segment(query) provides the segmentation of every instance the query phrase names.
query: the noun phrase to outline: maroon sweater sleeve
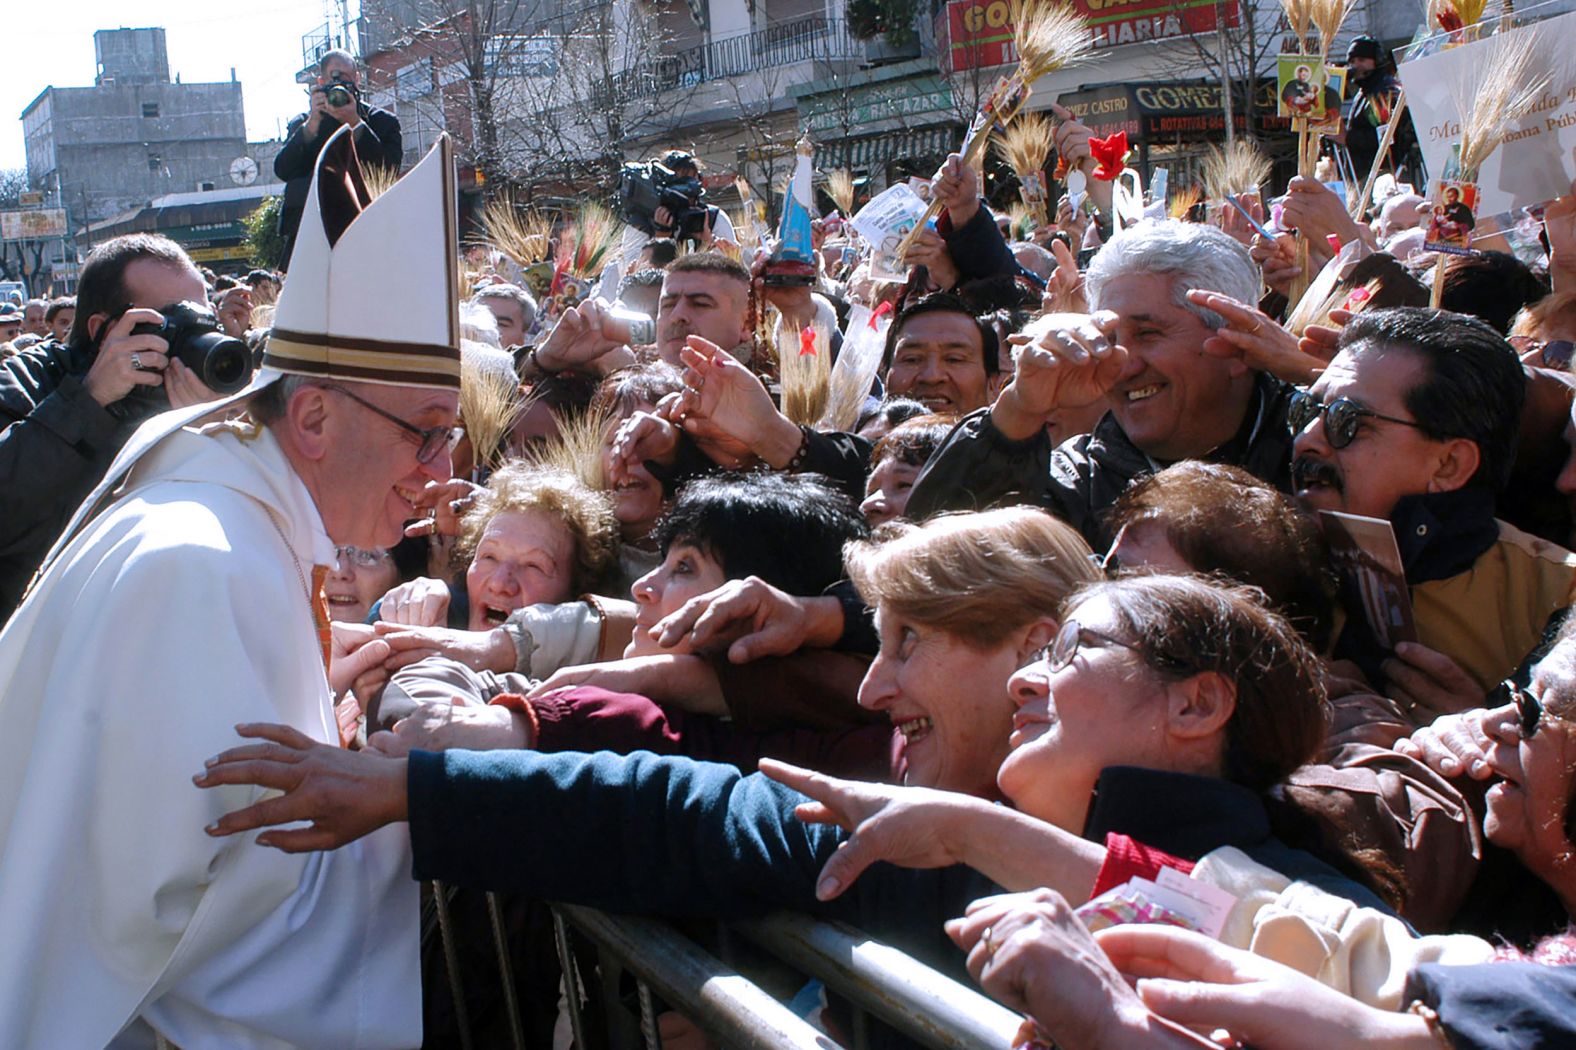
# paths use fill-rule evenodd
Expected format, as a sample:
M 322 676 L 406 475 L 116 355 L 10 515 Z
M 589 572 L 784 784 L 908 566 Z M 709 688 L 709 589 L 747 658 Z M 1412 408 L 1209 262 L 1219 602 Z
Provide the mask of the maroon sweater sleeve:
M 746 772 L 754 772 L 761 757 L 773 757 L 837 776 L 883 781 L 891 780 L 889 724 L 826 731 L 798 729 L 761 732 L 737 729 L 734 724 L 717 718 L 662 707 L 647 697 L 588 686 L 565 688 L 528 700 L 537 732 L 536 751 L 611 751 L 626 753 L 641 750 L 731 764 Z

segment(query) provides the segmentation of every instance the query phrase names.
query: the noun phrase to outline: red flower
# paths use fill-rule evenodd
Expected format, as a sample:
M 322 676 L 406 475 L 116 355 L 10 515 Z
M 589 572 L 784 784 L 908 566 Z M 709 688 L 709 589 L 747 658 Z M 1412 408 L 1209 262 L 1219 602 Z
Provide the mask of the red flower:
M 1094 137 L 1089 138 L 1089 147 L 1094 158 L 1099 162 L 1099 166 L 1093 174 L 1094 178 L 1104 181 L 1113 181 L 1119 177 L 1129 153 L 1129 147 L 1125 131 L 1119 131 L 1105 139 Z

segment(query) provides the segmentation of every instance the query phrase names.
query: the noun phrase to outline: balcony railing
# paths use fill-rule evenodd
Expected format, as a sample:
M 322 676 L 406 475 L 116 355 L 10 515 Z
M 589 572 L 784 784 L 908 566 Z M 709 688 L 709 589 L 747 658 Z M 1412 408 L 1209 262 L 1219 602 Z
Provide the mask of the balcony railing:
M 614 92 L 622 99 L 639 98 L 770 68 L 810 61 L 856 61 L 865 58 L 865 43 L 849 35 L 844 20 L 812 16 L 754 32 L 716 40 L 671 54 L 644 57 L 615 77 Z

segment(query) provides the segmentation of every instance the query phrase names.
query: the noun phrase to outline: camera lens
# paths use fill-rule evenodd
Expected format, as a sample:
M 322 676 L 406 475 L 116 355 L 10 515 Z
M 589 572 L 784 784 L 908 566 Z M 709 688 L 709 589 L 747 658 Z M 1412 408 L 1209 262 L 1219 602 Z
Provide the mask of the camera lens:
M 223 394 L 232 393 L 245 387 L 251 378 L 251 355 L 243 342 L 218 331 L 209 331 L 187 338 L 171 349 L 173 354 L 200 377 L 204 383 L 216 392 Z

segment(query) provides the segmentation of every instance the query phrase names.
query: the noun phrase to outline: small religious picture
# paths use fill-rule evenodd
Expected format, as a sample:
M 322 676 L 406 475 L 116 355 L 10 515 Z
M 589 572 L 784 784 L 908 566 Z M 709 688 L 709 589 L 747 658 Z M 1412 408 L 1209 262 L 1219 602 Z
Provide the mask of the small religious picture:
M 1316 123 L 1325 120 L 1327 112 L 1326 84 L 1328 79 L 1325 67 L 1316 57 L 1305 55 L 1279 55 L 1277 59 L 1277 115 L 1282 117 L 1303 118 Z
M 1342 113 L 1342 105 L 1347 79 L 1347 71 L 1344 67 L 1331 67 L 1325 68 L 1326 80 L 1322 90 L 1324 105 L 1324 117 L 1313 121 L 1310 126 L 1310 130 L 1325 135 L 1338 135 L 1341 129 Z
M 1475 226 L 1475 213 L 1477 202 L 1477 186 L 1470 182 L 1446 179 L 1438 183 L 1431 206 L 1425 242 L 1429 245 L 1446 245 L 1464 249 L 1470 246 L 1471 233 Z

